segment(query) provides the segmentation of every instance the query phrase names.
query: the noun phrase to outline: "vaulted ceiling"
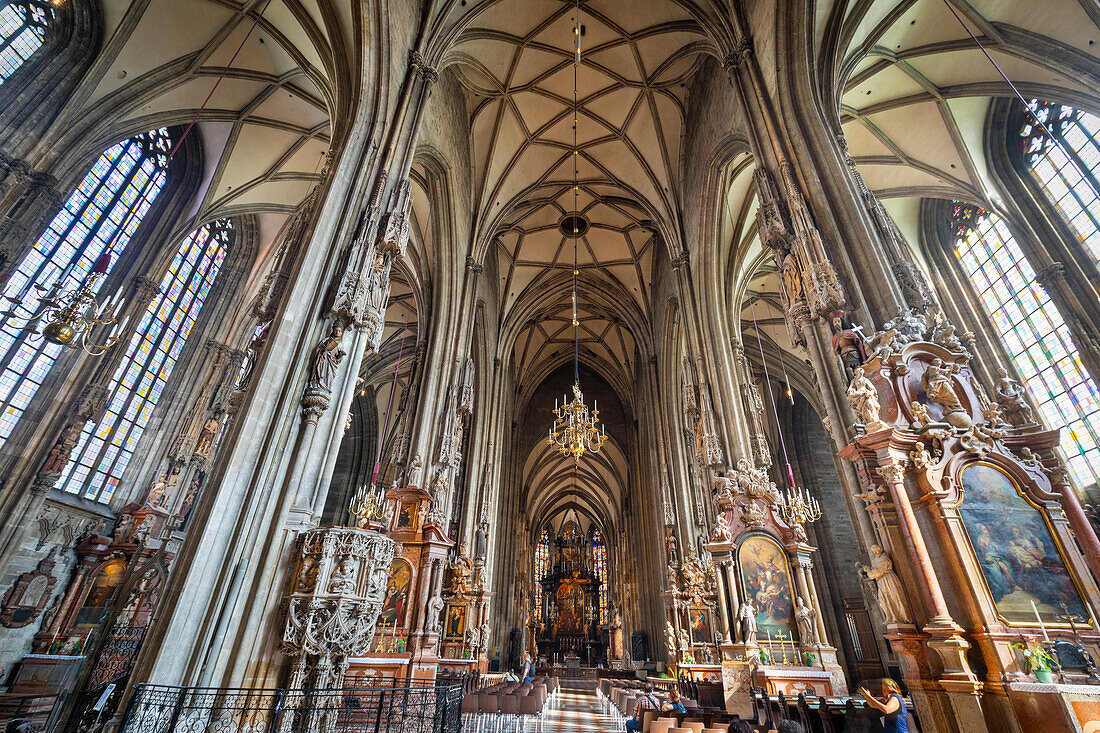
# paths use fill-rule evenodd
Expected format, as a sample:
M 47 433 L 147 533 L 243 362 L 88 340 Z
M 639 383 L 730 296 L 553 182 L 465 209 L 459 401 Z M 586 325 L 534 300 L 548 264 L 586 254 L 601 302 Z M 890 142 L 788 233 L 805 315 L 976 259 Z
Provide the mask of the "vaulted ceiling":
M 358 25 L 351 0 L 276 0 L 242 3 L 211 0 L 103 0 L 104 47 L 78 93 L 77 127 L 97 125 L 109 119 L 109 134 L 129 134 L 165 124 L 186 125 L 207 101 L 197 128 L 204 143 L 205 174 L 203 191 L 192 214 L 203 217 L 249 212 L 259 214 L 261 253 L 267 250 L 288 214 L 299 205 L 319 178 L 337 110 L 348 108 L 355 57 L 354 30 Z M 208 101 L 217 80 L 228 65 L 225 75 Z M 249 35 L 253 22 L 262 11 L 262 17 Z
M 568 277 L 573 265 L 573 243 L 558 225 L 573 209 L 574 162 L 578 175 L 577 207 L 590 225 L 578 240 L 577 262 L 583 278 L 580 299 L 583 358 L 612 378 L 631 378 L 638 337 L 631 329 L 649 318 L 655 252 L 665 237 L 677 232 L 680 147 L 688 85 L 708 42 L 698 19 L 705 12 L 689 2 L 624 3 L 611 0 L 583 2 L 580 16 L 582 59 L 574 86 L 575 4 L 556 0 L 500 0 L 484 4 L 464 27 L 447 54 L 468 91 L 475 168 L 474 193 L 480 235 L 494 242 L 502 314 L 534 296 L 546 300 L 536 318 L 528 318 L 511 347 L 518 381 L 537 380 L 557 361 L 570 356 L 572 336 Z M 619 304 L 604 308 L 593 307 L 594 289 L 614 292 Z M 579 155 L 573 155 L 574 118 Z M 603 365 L 616 363 L 620 368 L 609 374 Z M 574 117 L 574 87 L 579 109 Z
M 871 3 L 848 0 L 820 0 L 818 28 L 820 58 L 832 74 L 827 80 L 837 88 L 836 102 L 850 150 L 872 190 L 884 198 L 919 195 L 985 201 L 988 189 L 982 139 L 991 96 L 1012 96 L 1012 90 L 967 33 L 967 26 L 988 50 L 993 60 L 1024 95 L 1100 108 L 1100 67 L 1095 56 L 1100 8 L 1075 0 L 1046 0 L 1042 2 L 964 2 L 937 0 L 883 0 Z

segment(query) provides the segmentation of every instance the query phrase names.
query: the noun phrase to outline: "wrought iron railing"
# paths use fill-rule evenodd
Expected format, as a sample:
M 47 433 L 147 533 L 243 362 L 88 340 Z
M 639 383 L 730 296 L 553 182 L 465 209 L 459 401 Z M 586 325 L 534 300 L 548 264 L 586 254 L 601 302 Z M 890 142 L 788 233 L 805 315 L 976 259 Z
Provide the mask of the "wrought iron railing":
M 392 688 L 302 690 L 286 689 L 201 688 L 138 684 L 123 719 L 121 733 L 459 733 L 461 726 L 462 689 L 460 685 L 411 684 Z

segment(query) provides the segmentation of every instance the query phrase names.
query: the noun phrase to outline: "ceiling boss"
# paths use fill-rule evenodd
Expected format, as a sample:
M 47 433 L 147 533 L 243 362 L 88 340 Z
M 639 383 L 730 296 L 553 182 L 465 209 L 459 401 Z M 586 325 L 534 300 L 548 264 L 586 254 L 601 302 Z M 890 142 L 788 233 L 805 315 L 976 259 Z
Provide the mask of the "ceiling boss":
M 606 431 L 597 427 L 599 411 L 594 400 L 591 412 L 585 403 L 579 382 L 579 330 L 578 307 L 578 276 L 577 253 L 581 222 L 578 204 L 578 124 L 579 112 L 577 76 L 581 58 L 581 39 L 580 7 L 578 2 L 576 22 L 573 29 L 575 41 L 573 107 L 573 144 L 572 148 L 573 170 L 573 203 L 571 216 L 567 220 L 570 224 L 573 246 L 572 291 L 572 324 L 574 331 L 574 384 L 572 388 L 573 400 L 564 395 L 560 408 L 556 400 L 554 410 L 555 420 L 548 433 L 548 443 L 564 454 L 572 456 L 576 463 L 585 452 L 598 453 L 606 440 Z

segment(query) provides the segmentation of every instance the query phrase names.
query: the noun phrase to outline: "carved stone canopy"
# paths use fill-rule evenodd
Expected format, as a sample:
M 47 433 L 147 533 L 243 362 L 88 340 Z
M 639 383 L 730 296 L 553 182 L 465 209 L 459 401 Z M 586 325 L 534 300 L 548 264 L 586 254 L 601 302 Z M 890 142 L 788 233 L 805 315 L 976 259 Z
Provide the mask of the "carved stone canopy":
M 20 575 L 4 597 L 0 614 L 0 623 L 9 628 L 21 628 L 30 624 L 40 616 L 50 599 L 57 580 L 52 574 L 55 564 L 54 549 L 40 561 L 35 569 Z

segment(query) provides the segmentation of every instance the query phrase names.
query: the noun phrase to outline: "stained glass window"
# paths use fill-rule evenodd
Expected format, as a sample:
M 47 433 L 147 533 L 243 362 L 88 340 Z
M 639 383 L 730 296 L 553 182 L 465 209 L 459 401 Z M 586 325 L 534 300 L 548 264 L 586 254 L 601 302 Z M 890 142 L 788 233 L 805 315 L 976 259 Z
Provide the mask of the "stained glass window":
M 1063 317 L 1038 282 L 1034 271 L 1003 221 L 997 215 L 955 201 L 953 219 L 956 253 L 963 268 L 1011 359 L 1016 372 L 1039 407 L 1041 417 L 1048 427 L 1061 429 L 1061 448 L 1072 480 L 1082 489 L 1096 483 L 1100 473 L 1100 392 L 1082 364 Z
M 18 70 L 33 54 L 41 48 L 45 40 L 47 26 L 53 18 L 53 10 L 49 3 L 41 0 L 22 0 L 5 3 L 0 9 L 0 84 L 2 84 Z
M 541 623 L 543 616 L 543 593 L 541 581 L 549 571 L 550 543 L 548 532 L 544 529 L 537 544 L 535 553 L 534 594 L 534 600 L 536 620 Z
M 158 402 L 223 262 L 232 236 L 232 222 L 224 219 L 201 227 L 186 237 L 161 282 L 159 291 L 144 314 L 112 379 L 106 411 L 97 424 L 87 424 L 58 484 L 64 491 L 102 502 L 109 501 Z
M 600 624 L 609 624 L 609 614 L 608 599 L 609 595 L 607 565 L 607 552 L 599 530 L 595 530 L 593 534 L 593 563 L 595 576 L 601 581 L 599 589 L 599 606 Z
M 1026 162 L 1045 194 L 1068 223 L 1076 236 L 1096 262 L 1100 265 L 1100 183 L 1098 179 L 1100 164 L 1100 118 L 1062 105 L 1034 101 L 1029 105 L 1031 112 L 1020 131 L 1023 142 Z
M 161 128 L 115 144 L 103 153 L 15 270 L 3 288 L 4 306 L 15 303 L 14 316 L 0 321 L 0 363 L 5 365 L 0 375 L 0 447 L 6 442 L 30 401 L 64 348 L 46 342 L 28 326 L 27 318 L 38 311 L 41 298 L 51 286 L 60 283 L 63 291 L 70 290 L 87 277 L 97 259 L 107 250 L 111 253 L 111 270 L 163 186 L 165 179 L 165 164 L 172 144 L 167 131 Z

